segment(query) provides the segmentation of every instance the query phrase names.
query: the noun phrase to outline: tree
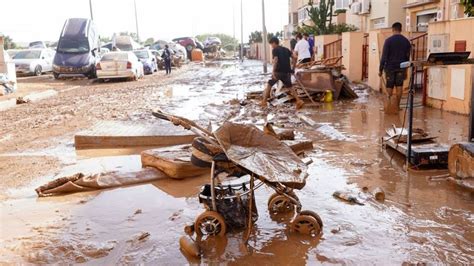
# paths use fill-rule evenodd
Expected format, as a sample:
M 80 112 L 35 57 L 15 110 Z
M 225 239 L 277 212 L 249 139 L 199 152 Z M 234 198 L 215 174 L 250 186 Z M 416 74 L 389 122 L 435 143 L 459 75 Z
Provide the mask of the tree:
M 313 25 L 304 24 L 300 27 L 297 28 L 296 32 L 312 34 L 316 35 L 335 34 L 339 34 L 345 32 L 356 31 L 357 29 L 355 26 L 344 23 L 336 25 L 332 23 L 333 16 L 345 12 L 341 10 L 337 10 L 333 12 L 334 8 L 335 2 L 334 0 L 320 0 L 319 5 L 315 7 L 313 0 L 309 0 L 307 6 L 306 11 Z
M 234 51 L 237 46 L 238 46 L 239 42 L 238 40 L 229 35 L 221 33 L 208 33 L 204 34 L 200 34 L 195 37 L 202 42 L 206 40 L 209 37 L 216 37 L 220 39 L 222 43 L 221 47 L 225 50 L 230 51 Z
M 249 42 L 252 43 L 262 43 L 263 41 L 262 32 L 260 31 L 254 31 L 256 32 L 252 32 L 249 36 Z M 279 31 L 280 32 L 270 33 L 272 32 L 267 33 L 267 40 L 269 40 L 274 37 L 276 37 L 280 39 L 283 37 L 283 32 Z
M 147 39 L 146 40 L 144 43 L 145 46 L 149 46 L 153 44 L 155 42 L 154 38 L 151 37 Z
M 474 17 L 474 4 L 472 0 L 461 0 L 461 4 L 463 5 L 465 9 L 464 12 L 466 15 L 470 17 Z
M 4 48 L 5 50 L 9 49 L 13 49 L 17 48 L 17 45 L 14 41 L 13 43 L 13 39 L 7 35 L 5 35 L 4 38 Z

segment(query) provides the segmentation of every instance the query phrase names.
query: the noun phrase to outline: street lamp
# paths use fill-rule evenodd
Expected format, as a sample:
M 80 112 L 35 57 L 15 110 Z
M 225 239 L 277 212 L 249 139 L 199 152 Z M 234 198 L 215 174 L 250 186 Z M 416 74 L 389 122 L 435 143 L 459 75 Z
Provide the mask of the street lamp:
M 264 56 L 263 71 L 266 75 L 267 71 L 267 60 L 268 62 L 267 53 L 267 32 L 265 22 L 265 2 L 266 1 L 262 0 L 262 17 L 263 35 L 263 46 Z
M 137 38 L 137 42 L 140 42 L 139 34 L 138 21 L 137 15 L 136 0 L 134 0 L 134 6 L 135 14 L 136 30 Z
M 93 19 L 93 13 L 92 4 L 92 0 L 89 0 L 90 12 L 90 16 L 92 21 Z

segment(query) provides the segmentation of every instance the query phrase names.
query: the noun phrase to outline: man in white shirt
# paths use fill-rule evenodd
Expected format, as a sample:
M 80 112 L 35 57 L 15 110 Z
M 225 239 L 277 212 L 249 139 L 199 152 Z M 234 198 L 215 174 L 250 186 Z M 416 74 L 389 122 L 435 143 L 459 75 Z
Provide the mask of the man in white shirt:
M 301 33 L 296 34 L 297 43 L 294 50 L 295 56 L 297 56 L 297 63 L 309 63 L 311 60 L 310 47 L 308 41 L 304 39 Z

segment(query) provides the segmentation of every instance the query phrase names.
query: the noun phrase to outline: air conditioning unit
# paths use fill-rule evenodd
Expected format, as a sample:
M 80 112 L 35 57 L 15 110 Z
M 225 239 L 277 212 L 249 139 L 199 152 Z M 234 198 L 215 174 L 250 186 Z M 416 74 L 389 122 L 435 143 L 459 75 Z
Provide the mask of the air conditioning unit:
M 438 10 L 437 13 L 436 17 L 436 21 L 442 21 L 443 19 L 443 12 L 442 10 Z
M 362 3 L 358 2 L 353 2 L 355 3 L 352 3 L 350 8 L 351 10 L 351 14 L 357 14 L 361 13 L 361 11 Z
M 361 10 L 360 14 L 365 14 L 370 13 L 370 0 L 362 0 L 361 5 Z

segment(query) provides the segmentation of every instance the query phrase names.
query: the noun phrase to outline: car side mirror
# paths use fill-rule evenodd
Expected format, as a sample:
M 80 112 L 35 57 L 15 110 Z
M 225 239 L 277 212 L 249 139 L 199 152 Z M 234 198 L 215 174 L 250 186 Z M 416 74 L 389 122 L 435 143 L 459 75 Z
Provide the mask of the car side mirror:
M 43 56 L 40 58 L 44 60 L 46 58 Z

